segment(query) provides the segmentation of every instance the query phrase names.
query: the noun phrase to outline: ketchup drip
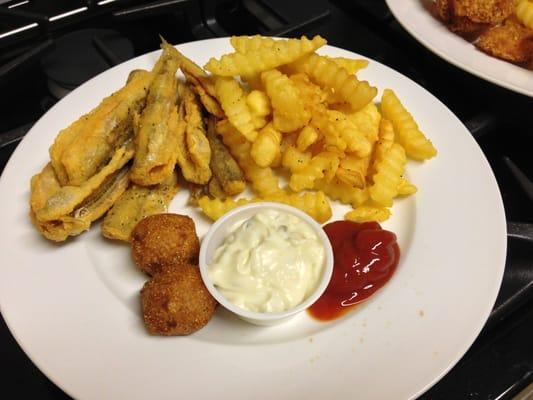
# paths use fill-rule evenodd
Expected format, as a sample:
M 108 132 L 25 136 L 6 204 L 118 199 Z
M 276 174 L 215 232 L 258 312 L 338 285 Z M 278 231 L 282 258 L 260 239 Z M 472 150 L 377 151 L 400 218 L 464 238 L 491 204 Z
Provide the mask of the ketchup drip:
M 308 310 L 311 316 L 319 320 L 330 320 L 340 317 L 358 303 L 366 299 L 385 284 L 390 279 L 398 264 L 400 253 L 395 233 L 382 229 L 377 222 L 356 223 L 349 221 L 335 221 L 324 226 L 325 231 L 332 245 L 334 256 L 334 265 L 333 274 L 329 284 L 324 293 Z

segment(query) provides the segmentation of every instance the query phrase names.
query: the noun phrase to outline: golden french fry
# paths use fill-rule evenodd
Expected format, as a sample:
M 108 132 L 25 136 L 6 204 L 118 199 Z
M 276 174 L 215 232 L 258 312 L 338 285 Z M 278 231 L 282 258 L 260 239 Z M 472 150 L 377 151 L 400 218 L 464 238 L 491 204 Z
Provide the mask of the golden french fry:
M 340 181 L 345 183 L 350 186 L 362 189 L 366 188 L 366 177 L 370 161 L 370 157 L 359 158 L 351 155 L 348 155 L 341 160 L 335 175 Z
M 291 132 L 300 129 L 308 123 L 311 116 L 304 106 L 299 90 L 288 77 L 277 70 L 273 69 L 262 73 L 261 77 L 269 98 L 271 99 L 273 112 L 273 124 L 275 128 L 281 132 Z
M 368 81 L 359 81 L 356 76 L 347 72 L 344 68 L 340 67 L 333 61 L 325 57 L 315 54 L 311 54 L 307 57 L 301 57 L 290 66 L 297 72 L 305 72 L 315 82 L 323 87 L 334 90 L 340 97 L 352 107 L 354 112 L 362 108 L 371 101 L 377 95 L 377 89 L 369 85 Z
M 252 76 L 263 71 L 269 70 L 294 61 L 326 44 L 326 40 L 316 35 L 311 41 L 303 35 L 301 39 L 297 39 L 277 40 L 274 47 L 261 47 L 254 51 L 249 51 L 245 54 L 239 52 L 224 55 L 218 60 L 211 58 L 204 68 L 215 75 L 230 77 L 238 75 L 248 76 Z
M 383 207 L 360 206 L 345 214 L 345 219 L 348 220 L 360 223 L 374 221 L 379 222 L 383 222 L 389 218 L 391 214 L 390 209 Z
M 259 167 L 269 167 L 280 154 L 280 147 L 282 135 L 279 131 L 275 129 L 272 123 L 269 123 L 260 131 L 258 136 L 252 145 L 250 155 Z
M 228 120 L 222 120 L 217 123 L 216 127 L 217 133 L 221 135 L 224 143 L 228 148 L 233 157 L 237 160 L 247 179 L 250 183 L 253 190 L 260 196 L 266 196 L 278 193 L 281 191 L 278 178 L 273 172 L 270 167 L 263 168 L 258 166 L 251 157 L 251 143 L 246 140 L 229 122 Z
M 358 72 L 358 71 L 367 67 L 369 63 L 369 61 L 365 59 L 353 59 L 342 57 L 332 57 L 324 56 L 333 61 L 338 66 L 343 68 L 350 74 L 354 74 Z
M 325 151 L 313 157 L 303 168 L 292 174 L 289 183 L 290 188 L 295 191 L 300 191 L 304 189 L 311 189 L 315 186 L 315 181 L 322 178 L 329 181 L 334 176 L 339 164 L 339 158 L 337 154 Z
M 406 155 L 402 146 L 394 142 L 389 150 L 386 151 L 382 160 L 378 162 L 375 168 L 376 172 L 372 178 L 373 183 L 369 188 L 369 193 L 373 201 L 384 207 L 391 207 L 393 199 L 398 193 L 398 188 L 405 168 L 406 160 Z
M 248 107 L 245 94 L 239 83 L 232 78 L 218 78 L 215 82 L 215 88 L 217 95 L 217 97 L 228 119 L 235 128 L 248 140 L 252 142 L 257 138 L 257 132 L 252 121 L 252 115 Z

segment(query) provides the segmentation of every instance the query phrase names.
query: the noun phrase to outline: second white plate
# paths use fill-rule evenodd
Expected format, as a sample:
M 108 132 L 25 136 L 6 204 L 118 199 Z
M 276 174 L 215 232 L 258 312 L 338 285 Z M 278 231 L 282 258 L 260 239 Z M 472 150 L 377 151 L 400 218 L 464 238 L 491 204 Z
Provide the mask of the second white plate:
M 406 30 L 417 40 L 431 51 L 452 64 L 483 79 L 516 92 L 533 97 L 533 71 L 526 69 L 505 61 L 490 56 L 480 51 L 472 44 L 447 29 L 445 25 L 434 17 L 430 12 L 428 6 L 431 0 L 386 0 L 388 6 L 395 17 Z

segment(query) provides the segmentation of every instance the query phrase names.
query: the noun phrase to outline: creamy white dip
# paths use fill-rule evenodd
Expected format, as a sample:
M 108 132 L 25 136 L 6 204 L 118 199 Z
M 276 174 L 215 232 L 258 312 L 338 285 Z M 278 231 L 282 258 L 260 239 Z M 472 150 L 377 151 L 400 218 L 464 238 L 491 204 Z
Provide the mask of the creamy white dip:
M 289 213 L 273 210 L 261 211 L 247 220 L 236 225 L 220 247 L 216 251 L 208 269 L 208 274 L 214 285 L 230 302 L 244 309 L 257 312 L 280 312 L 293 308 L 305 300 L 314 290 L 320 280 L 324 263 L 325 253 L 322 243 L 310 225 L 298 217 Z

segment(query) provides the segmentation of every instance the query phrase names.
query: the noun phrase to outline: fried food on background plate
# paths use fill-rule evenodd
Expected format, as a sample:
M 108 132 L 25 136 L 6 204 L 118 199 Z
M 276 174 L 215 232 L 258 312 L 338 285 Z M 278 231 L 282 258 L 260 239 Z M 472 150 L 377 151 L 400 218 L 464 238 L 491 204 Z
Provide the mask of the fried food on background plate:
M 454 0 L 451 2 L 454 15 L 460 17 L 466 17 L 475 22 L 490 24 L 499 24 L 512 14 L 515 6 L 515 0 Z
M 473 43 L 477 48 L 491 56 L 522 65 L 528 69 L 533 60 L 533 30 L 528 27 L 525 18 L 526 9 L 527 1 L 507 0 L 436 0 L 433 9 L 438 18 L 444 22 L 450 30 L 462 36 Z
M 197 262 L 199 251 L 199 240 L 196 233 L 194 221 L 188 216 L 166 213 L 168 214 L 158 214 L 150 216 L 140 221 L 135 227 L 131 236 L 132 255 L 135 263 L 141 270 L 148 274 L 153 276 L 160 272 L 166 268 L 176 268 L 182 264 L 193 263 Z
M 501 25 L 493 27 L 483 33 L 475 44 L 478 48 L 491 55 L 509 61 L 519 63 L 526 63 L 533 60 L 533 30 L 529 29 L 523 25 L 514 18 L 509 18 Z
M 435 10 L 437 15 L 448 27 L 453 32 L 465 37 L 468 40 L 473 40 L 485 30 L 491 26 L 500 23 L 512 14 L 514 7 L 514 0 L 437 0 L 435 4 Z
M 217 303 L 207 290 L 201 278 L 199 269 L 196 265 L 184 264 L 174 268 L 167 268 L 156 275 L 144 285 L 141 291 L 141 301 L 144 320 L 146 327 L 150 334 L 157 335 L 188 335 L 202 328 L 208 323 L 215 311 Z

